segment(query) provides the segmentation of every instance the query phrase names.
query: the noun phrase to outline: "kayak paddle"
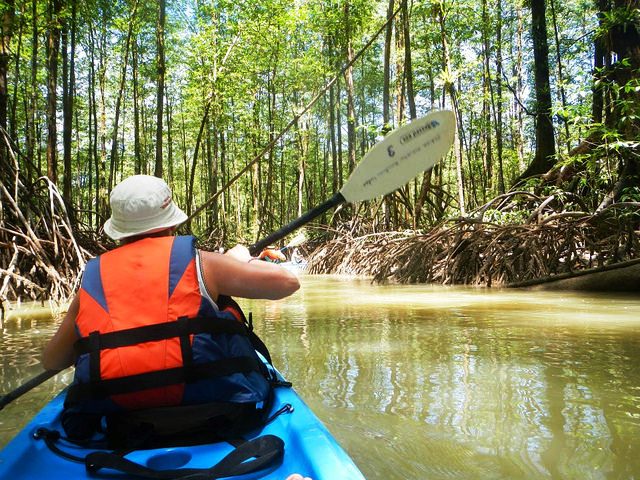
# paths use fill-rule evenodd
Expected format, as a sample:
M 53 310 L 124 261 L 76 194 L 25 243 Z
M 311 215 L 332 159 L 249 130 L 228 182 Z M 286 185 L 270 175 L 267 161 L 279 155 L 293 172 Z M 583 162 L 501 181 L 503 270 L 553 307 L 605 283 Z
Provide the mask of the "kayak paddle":
M 346 202 L 350 203 L 368 200 L 387 194 L 406 184 L 421 172 L 432 168 L 449 150 L 454 141 L 455 117 L 451 111 L 444 110 L 431 112 L 427 115 L 389 133 L 385 138 L 370 149 L 352 173 L 340 191 L 328 200 L 249 247 L 250 254 L 256 255 L 268 246 L 276 242 L 333 207 Z M 45 371 L 0 398 L 0 410 L 11 402 L 55 375 L 58 371 Z M 303 233 L 293 238 L 285 248 L 293 247 L 295 242 L 303 243 L 306 239 Z
M 286 251 L 287 249 L 294 248 L 301 245 L 302 244 L 307 240 L 306 236 L 304 232 L 301 232 L 297 235 L 283 247 L 279 249 L 282 252 Z
M 368 200 L 387 194 L 406 184 L 421 172 L 431 169 L 449 150 L 454 141 L 455 117 L 452 111 L 443 110 L 433 112 L 393 131 L 368 151 L 339 192 L 329 199 L 263 239 L 249 246 L 250 254 L 255 255 L 267 247 L 328 210 L 342 203 L 351 203 Z
M 12 391 L 0 397 L 0 411 L 7 405 L 24 394 L 41 384 L 58 373 L 58 371 L 46 370 L 31 379 Z

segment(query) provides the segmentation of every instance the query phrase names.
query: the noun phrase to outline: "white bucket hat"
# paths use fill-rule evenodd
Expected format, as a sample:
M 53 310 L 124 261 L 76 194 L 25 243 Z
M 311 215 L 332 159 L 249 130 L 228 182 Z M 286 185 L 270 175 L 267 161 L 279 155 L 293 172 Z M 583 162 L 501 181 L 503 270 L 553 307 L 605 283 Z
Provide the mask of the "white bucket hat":
M 151 233 L 179 225 L 187 219 L 187 215 L 172 201 L 172 192 L 164 180 L 153 176 L 143 175 L 135 175 L 127 178 L 114 187 L 110 194 L 111 216 L 104 224 L 104 232 L 114 240 L 119 240 L 124 238 L 147 233 Z

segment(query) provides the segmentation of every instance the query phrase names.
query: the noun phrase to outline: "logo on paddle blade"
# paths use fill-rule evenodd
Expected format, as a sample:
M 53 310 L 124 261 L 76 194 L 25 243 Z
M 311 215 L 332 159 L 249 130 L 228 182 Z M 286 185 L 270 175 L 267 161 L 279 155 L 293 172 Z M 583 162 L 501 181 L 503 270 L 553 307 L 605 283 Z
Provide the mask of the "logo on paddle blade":
M 400 138 L 400 143 L 403 144 L 407 143 L 413 140 L 417 137 L 430 130 L 439 126 L 441 124 L 436 120 L 432 120 L 432 121 L 419 128 L 416 129 L 408 133 Z

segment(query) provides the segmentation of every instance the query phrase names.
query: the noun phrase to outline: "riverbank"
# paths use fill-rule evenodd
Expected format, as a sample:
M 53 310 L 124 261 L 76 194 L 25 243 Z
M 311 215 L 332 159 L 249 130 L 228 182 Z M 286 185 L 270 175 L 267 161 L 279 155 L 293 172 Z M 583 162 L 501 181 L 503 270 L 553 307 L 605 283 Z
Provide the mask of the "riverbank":
M 308 271 L 312 273 L 357 275 L 370 276 L 377 282 L 428 283 L 447 285 L 471 285 L 489 287 L 524 287 L 539 283 L 550 283 L 556 276 L 558 280 L 608 270 L 600 283 L 602 291 L 640 291 L 640 269 L 617 269 L 618 265 L 626 266 L 640 260 L 640 231 L 635 229 L 631 218 L 595 216 L 577 217 L 558 217 L 552 220 L 533 223 L 502 225 L 486 221 L 466 219 L 446 223 L 426 233 L 412 231 L 369 234 L 358 236 L 345 233 L 320 245 L 310 254 Z M 586 283 L 586 277 L 579 282 L 564 281 L 561 288 L 599 290 L 597 281 Z
M 513 205 L 492 211 L 486 205 L 464 218 L 451 219 L 426 231 L 413 231 L 368 233 L 372 227 L 345 226 L 310 241 L 299 248 L 308 262 L 306 272 L 313 274 L 336 274 L 369 277 L 378 283 L 391 282 L 415 284 L 468 285 L 488 287 L 530 287 L 602 291 L 640 291 L 640 268 L 621 268 L 640 259 L 640 232 L 637 219 L 640 203 L 617 204 L 594 214 L 568 210 L 565 204 L 560 211 L 546 211 L 551 203 L 545 201 L 543 206 L 518 210 Z M 8 270 L 0 269 L 0 300 L 4 306 L 8 300 L 50 298 L 64 303 L 76 289 L 85 263 L 89 258 L 106 250 L 111 244 L 101 244 L 97 235 L 89 236 L 82 234 L 78 243 L 73 235 L 68 241 L 83 248 L 66 248 L 79 254 L 66 256 L 67 260 L 74 259 L 73 268 L 66 266 L 64 275 L 59 275 L 55 264 L 48 263 L 16 244 L 4 249 L 6 254 L 15 251 Z M 216 241 L 203 241 L 199 247 L 216 252 L 222 246 Z M 56 278 L 44 273 L 56 272 Z M 575 277 L 581 277 L 579 281 L 568 281 Z M 50 258 L 57 258 L 53 250 Z
M 4 322 L 13 321 L 19 321 L 23 319 L 51 319 L 56 318 L 63 314 L 68 310 L 69 302 L 59 302 L 51 300 L 46 301 L 28 302 L 3 302 L 0 311 L 0 328 Z

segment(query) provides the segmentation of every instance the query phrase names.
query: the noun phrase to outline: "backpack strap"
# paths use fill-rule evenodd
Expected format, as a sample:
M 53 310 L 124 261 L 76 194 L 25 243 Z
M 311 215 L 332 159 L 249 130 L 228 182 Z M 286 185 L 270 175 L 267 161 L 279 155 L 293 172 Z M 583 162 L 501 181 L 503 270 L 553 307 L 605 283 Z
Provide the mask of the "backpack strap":
M 211 467 L 199 469 L 193 468 L 158 470 L 139 464 L 114 453 L 96 451 L 85 456 L 85 467 L 89 475 L 94 475 L 104 468 L 115 470 L 129 475 L 147 479 L 174 480 L 186 479 L 193 480 L 210 480 L 248 474 L 280 463 L 284 455 L 284 441 L 278 437 L 273 435 L 264 435 L 248 441 L 237 447 L 219 462 Z

